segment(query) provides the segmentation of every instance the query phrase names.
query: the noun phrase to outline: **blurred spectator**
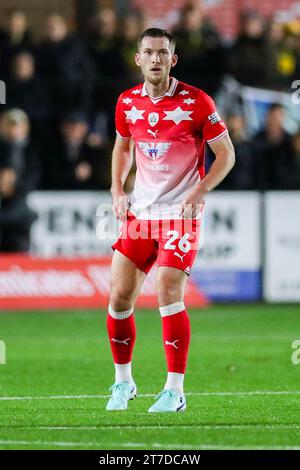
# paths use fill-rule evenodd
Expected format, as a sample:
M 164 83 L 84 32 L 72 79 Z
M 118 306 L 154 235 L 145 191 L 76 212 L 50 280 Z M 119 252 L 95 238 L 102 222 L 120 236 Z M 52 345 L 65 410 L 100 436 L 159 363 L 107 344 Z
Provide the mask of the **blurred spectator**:
M 271 88 L 282 90 L 289 89 L 294 76 L 296 72 L 297 60 L 296 43 L 296 39 L 288 26 L 284 24 L 273 19 L 269 25 L 268 30 L 268 38 L 270 42 L 273 64 L 272 78 L 269 84 Z
M 10 78 L 7 83 L 7 98 L 6 100 L 9 107 L 17 107 L 23 109 L 29 117 L 31 124 L 31 135 L 43 137 L 44 133 L 43 132 L 49 112 L 48 107 L 48 98 L 44 84 L 40 78 L 36 75 L 35 68 L 35 61 L 33 55 L 29 52 L 24 51 L 17 54 L 12 61 Z
M 226 117 L 226 123 L 235 149 L 236 159 L 235 166 L 223 181 L 217 188 L 221 190 L 251 190 L 255 188 L 255 179 L 256 169 L 255 171 L 254 149 L 253 144 L 247 136 L 246 132 L 245 119 L 241 113 L 236 112 Z M 209 155 L 212 160 L 212 152 L 210 151 Z
M 265 24 L 264 20 L 260 14 L 254 10 L 248 10 L 241 13 L 240 24 L 240 29 L 238 37 L 231 49 L 229 55 L 229 71 L 241 84 L 257 87 L 268 87 L 272 84 L 273 56 L 270 42 L 267 37 L 265 31 Z
M 256 189 L 263 190 L 270 190 L 285 189 L 285 179 L 283 175 L 283 168 L 285 173 L 291 173 L 293 166 L 292 140 L 290 135 L 285 131 L 284 126 L 285 112 L 283 106 L 279 104 L 272 104 L 268 110 L 265 128 L 259 132 L 254 140 L 255 150 L 255 162 L 257 173 L 257 178 Z
M 74 102 L 79 107 L 87 112 L 90 111 L 91 104 L 92 82 L 92 65 L 87 53 L 87 50 L 82 40 L 77 36 L 68 34 L 68 28 L 65 20 L 62 16 L 54 14 L 48 17 L 47 22 L 46 39 L 40 44 L 38 58 L 38 71 L 47 83 L 50 98 L 52 105 L 52 111 L 54 116 L 61 116 L 67 112 L 74 108 Z
M 285 189 L 300 190 L 300 129 L 293 137 L 292 140 L 292 162 L 287 172 L 285 167 L 282 170 Z
M 290 81 L 289 81 L 288 85 L 289 89 L 293 80 L 299 80 L 300 74 L 300 21 L 298 21 L 293 24 L 289 24 L 289 33 L 290 31 L 292 35 L 293 47 L 294 48 L 295 66 L 294 75 Z
M 122 37 L 118 29 L 118 19 L 114 10 L 109 8 L 105 8 L 100 10 L 90 32 L 89 39 L 89 44 L 97 70 L 97 76 L 102 80 L 106 80 L 107 84 L 110 77 L 116 78 L 120 76 L 120 72 L 124 71 L 124 63 L 120 51 L 120 44 Z
M 183 9 L 181 17 L 181 22 L 178 27 L 174 32 L 177 45 L 176 50 L 179 56 L 179 61 L 176 67 L 176 78 L 189 83 L 202 89 L 210 95 L 215 95 L 221 85 L 225 70 L 225 50 L 222 44 L 219 36 L 215 28 L 208 20 L 204 18 L 202 9 L 198 6 L 193 5 L 189 5 Z
M 66 116 L 62 121 L 60 127 L 60 133 L 59 137 L 53 146 L 49 148 L 47 159 L 44 164 L 44 187 L 51 189 L 66 189 L 70 190 L 85 189 L 93 190 L 108 189 L 110 185 L 110 171 L 109 169 L 110 161 L 107 157 L 107 145 L 106 136 L 94 133 L 89 134 L 89 125 L 87 117 L 85 113 L 81 111 L 74 111 Z
M 279 189 L 286 190 L 300 190 L 300 130 L 292 137 L 291 144 L 291 148 L 290 153 L 285 160 L 279 160 L 277 170 L 278 176 L 278 180 L 280 177 L 281 183 Z
M 0 125 L 0 199 L 1 203 L 0 208 L 0 251 L 5 252 L 13 252 L 28 251 L 29 247 L 29 236 L 31 224 L 36 219 L 36 214 L 27 206 L 26 199 L 27 193 L 37 187 L 39 175 L 39 167 L 36 153 L 30 142 L 29 135 L 30 131 L 29 120 L 25 112 L 19 109 L 12 109 L 2 114 Z
M 29 50 L 33 49 L 33 45 L 30 32 L 29 33 L 27 22 L 27 18 L 25 13 L 21 11 L 14 11 L 10 16 L 8 22 L 8 26 L 6 30 L 0 31 L 0 69 L 1 75 L 5 77 L 9 72 L 9 65 L 12 58 L 16 53 L 25 48 Z
M 126 68 L 126 77 L 124 81 L 124 88 L 130 88 L 134 86 L 139 83 L 142 79 L 140 72 L 136 65 L 135 60 L 135 54 L 137 50 L 137 43 L 138 39 L 143 27 L 141 18 L 137 14 L 131 13 L 124 17 L 122 24 L 122 29 L 123 33 L 121 51 L 122 55 Z
M 111 125 L 113 128 L 113 119 L 115 103 L 118 96 L 124 88 L 122 80 L 120 78 L 126 76 L 126 66 L 122 56 L 121 50 L 122 38 L 118 29 L 118 21 L 116 13 L 113 9 L 105 8 L 100 10 L 90 32 L 88 39 L 90 51 L 96 67 L 97 77 L 95 95 L 95 104 L 97 109 L 105 110 L 109 113 Z

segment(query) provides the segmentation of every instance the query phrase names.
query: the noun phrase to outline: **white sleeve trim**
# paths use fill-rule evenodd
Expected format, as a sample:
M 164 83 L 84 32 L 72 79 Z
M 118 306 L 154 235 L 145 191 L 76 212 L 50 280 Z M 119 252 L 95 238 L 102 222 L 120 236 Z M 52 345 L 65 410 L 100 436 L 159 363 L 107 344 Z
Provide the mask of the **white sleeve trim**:
M 226 128 L 226 130 L 222 132 L 222 133 L 215 137 L 206 141 L 207 143 L 211 143 L 218 140 L 227 134 L 228 134 L 228 130 Z
M 116 133 L 121 139 L 126 140 L 132 138 L 129 136 L 130 137 L 125 136 L 127 137 L 122 136 L 118 130 L 116 130 Z

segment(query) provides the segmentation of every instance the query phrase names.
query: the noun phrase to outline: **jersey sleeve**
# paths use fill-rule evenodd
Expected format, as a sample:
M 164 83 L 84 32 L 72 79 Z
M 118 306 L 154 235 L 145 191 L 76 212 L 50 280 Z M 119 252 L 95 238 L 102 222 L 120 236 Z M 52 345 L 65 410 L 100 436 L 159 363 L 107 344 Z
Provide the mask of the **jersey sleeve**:
M 122 99 L 123 101 L 124 96 L 125 95 L 121 94 L 118 99 L 116 107 L 115 117 L 115 121 L 116 131 L 120 137 L 126 139 L 126 138 L 130 138 L 131 136 L 128 124 L 126 121 L 126 116 L 123 107 Z
M 228 133 L 228 131 L 224 122 L 218 113 L 214 101 L 209 95 L 203 94 L 202 98 L 204 101 L 204 107 L 202 102 L 202 107 L 203 111 L 202 120 L 203 125 L 202 130 L 202 135 L 205 141 L 209 144 L 214 142 L 218 140 Z

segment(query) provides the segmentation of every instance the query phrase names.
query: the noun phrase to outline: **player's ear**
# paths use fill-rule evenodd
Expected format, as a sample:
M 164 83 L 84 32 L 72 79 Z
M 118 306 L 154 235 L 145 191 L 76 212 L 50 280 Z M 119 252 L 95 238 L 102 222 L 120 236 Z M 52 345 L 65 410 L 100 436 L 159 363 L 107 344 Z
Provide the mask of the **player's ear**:
M 135 62 L 138 67 L 140 67 L 141 63 L 140 62 L 140 55 L 141 54 L 137 53 L 135 55 Z
M 173 67 L 177 64 L 178 60 L 178 58 L 177 54 L 173 54 L 172 61 L 172 67 Z

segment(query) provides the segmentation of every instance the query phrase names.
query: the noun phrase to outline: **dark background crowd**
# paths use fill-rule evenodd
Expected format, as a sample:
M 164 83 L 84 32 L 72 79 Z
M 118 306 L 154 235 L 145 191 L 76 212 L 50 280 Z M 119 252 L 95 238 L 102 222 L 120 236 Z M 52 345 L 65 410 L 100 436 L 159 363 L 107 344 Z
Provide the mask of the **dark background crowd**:
M 13 251 L 12 246 L 26 252 L 29 245 L 28 230 L 36 216 L 26 204 L 26 195 L 33 190 L 93 190 L 110 189 L 110 161 L 114 135 L 114 109 L 119 92 L 138 83 L 142 80 L 134 61 L 137 38 L 146 25 L 142 16 L 134 10 L 120 19 L 113 9 L 103 8 L 79 31 L 73 23 L 70 27 L 67 19 L 55 13 L 45 19 L 42 38 L 34 40 L 26 13 L 21 11 L 12 12 L 0 33 L 0 79 L 6 83 L 6 104 L 0 104 L 0 251 Z M 181 12 L 180 21 L 173 29 L 179 58 L 174 74 L 179 79 L 201 88 L 217 99 L 225 77 L 233 77 L 239 84 L 291 93 L 291 83 L 300 78 L 300 28 L 297 22 L 284 23 L 273 18 L 265 18 L 253 10 L 241 11 L 238 32 L 232 43 L 225 42 L 212 22 L 207 19 L 204 10 L 188 4 Z M 247 133 L 247 119 L 242 106 L 227 106 L 223 114 L 235 146 L 237 161 L 236 166 L 219 188 L 225 190 L 279 190 L 300 189 L 300 131 L 290 134 L 285 127 L 285 108 L 279 103 L 273 103 L 268 110 L 264 126 L 254 135 Z M 214 158 L 207 149 L 207 166 Z M 17 243 L 11 236 L 11 226 L 17 236 Z

